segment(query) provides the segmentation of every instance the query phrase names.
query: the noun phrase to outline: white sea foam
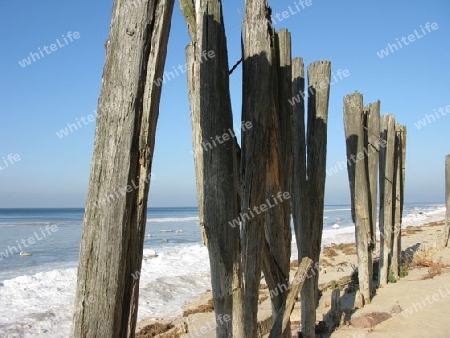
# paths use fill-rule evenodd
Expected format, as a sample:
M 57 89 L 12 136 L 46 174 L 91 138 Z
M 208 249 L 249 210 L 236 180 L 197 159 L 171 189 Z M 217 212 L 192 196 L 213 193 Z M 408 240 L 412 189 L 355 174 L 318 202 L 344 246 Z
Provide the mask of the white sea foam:
M 35 273 L 1 281 L 0 288 L 0 337 L 10 336 L 11 337 L 68 337 L 72 316 L 72 306 L 76 284 L 76 268 L 68 268 Z M 188 301 L 205 290 L 211 288 L 208 255 L 207 250 L 202 244 L 184 244 L 182 245 L 168 245 L 161 247 L 144 250 L 144 257 L 153 253 L 153 249 L 157 251 L 159 257 L 149 258 L 143 261 L 141 274 L 138 319 L 181 314 L 182 302 Z M 403 219 L 403 227 L 411 225 L 416 226 L 444 218 L 446 208 L 441 205 L 437 205 L 430 208 L 409 209 L 409 213 Z M 339 229 L 323 229 L 322 245 L 354 241 L 354 224 L 341 224 Z M 170 218 L 171 222 L 198 220 L 198 217 L 183 217 L 181 218 Z M 292 251 L 292 258 L 297 258 L 297 248 L 293 240 Z M 161 222 L 170 222 L 166 219 L 157 219 Z
M 0 337 L 17 334 L 18 337 L 39 337 L 43 335 L 51 337 L 68 337 L 72 316 L 72 306 L 76 284 L 76 268 L 35 273 L 34 275 L 26 275 L 3 281 L 0 288 Z M 207 249 L 203 246 L 198 244 L 190 245 L 165 247 L 158 250 L 158 257 L 143 260 L 140 283 L 140 292 L 138 320 L 152 316 L 179 315 L 182 311 L 181 305 L 184 301 L 188 301 L 211 287 Z M 144 257 L 151 255 L 154 251 L 150 249 L 144 249 Z
M 174 222 L 181 222 L 194 221 L 198 221 L 199 219 L 199 217 L 179 217 L 177 218 L 151 218 L 147 219 L 147 222 L 161 223 Z

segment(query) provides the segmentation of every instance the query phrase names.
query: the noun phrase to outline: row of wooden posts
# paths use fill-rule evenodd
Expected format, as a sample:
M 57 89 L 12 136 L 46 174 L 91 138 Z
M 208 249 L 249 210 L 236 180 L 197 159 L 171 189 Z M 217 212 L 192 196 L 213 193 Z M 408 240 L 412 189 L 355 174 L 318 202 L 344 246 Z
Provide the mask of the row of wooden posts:
M 380 247 L 378 278 L 379 285 L 384 285 L 390 280 L 398 280 L 401 262 L 401 223 L 404 199 L 406 147 L 406 127 L 395 122 L 395 116 L 388 114 L 380 117 L 380 100 L 364 107 L 363 97 L 359 92 L 344 97 L 344 119 L 348 164 L 348 172 L 351 194 L 352 218 L 356 228 L 356 240 L 358 263 L 359 292 L 364 303 L 370 303 L 372 295 L 374 278 L 373 263 L 373 254 L 377 242 L 376 233 L 377 215 L 379 215 Z M 379 214 L 378 211 L 378 181 L 379 183 Z
M 216 337 L 258 337 L 257 312 L 261 270 L 270 289 L 288 283 L 291 239 L 290 216 L 293 216 L 296 240 L 301 263 L 289 290 L 272 298 L 274 325 L 270 337 L 290 337 L 289 318 L 297 291 L 301 288 L 302 337 L 315 337 L 316 307 L 318 300 L 318 271 L 306 279 L 306 272 L 319 261 L 323 223 L 328 108 L 331 66 L 329 61 L 317 61 L 308 66 L 306 85 L 303 59 L 291 57 L 291 36 L 285 29 L 275 32 L 270 24 L 270 9 L 266 0 L 247 1 L 242 37 L 243 59 L 243 92 L 242 121 L 251 122 L 252 127 L 243 133 L 240 146 L 235 138 L 206 152 L 200 144 L 233 128 L 229 82 L 230 74 L 221 0 L 180 0 L 192 42 L 186 47 L 188 84 L 199 208 L 200 224 L 209 252 L 213 298 L 216 315 L 228 315 L 233 319 L 216 327 Z M 150 0 L 124 10 L 127 1 L 115 0 L 103 74 L 91 171 L 84 221 L 71 337 L 135 337 L 140 278 L 131 277 L 141 269 L 149 184 L 145 179 L 149 175 L 152 163 L 161 87 L 154 85 L 163 73 L 174 0 Z M 383 272 L 390 263 L 392 269 L 400 247 L 397 223 L 387 221 L 401 210 L 403 191 L 391 182 L 403 182 L 404 152 L 401 161 L 391 154 L 399 154 L 399 144 L 404 145 L 402 129 L 395 125 L 392 117 L 382 118 L 381 133 L 372 127 L 378 104 L 362 109 L 362 97 L 344 99 L 345 110 L 355 117 L 346 122 L 348 154 L 357 156 L 368 145 L 376 144 L 376 139 L 386 139 L 388 147 L 380 149 L 381 169 L 389 179 L 380 180 L 385 199 L 383 213 Z M 354 220 L 357 226 L 358 256 L 368 258 L 360 261 L 360 284 L 370 292 L 364 296 L 370 301 L 371 266 L 367 264 L 374 246 L 374 169 L 372 156 L 364 156 L 364 160 L 349 166 Z M 281 192 L 289 194 L 293 198 L 249 219 L 241 219 L 240 227 L 231 227 L 229 222 L 238 218 L 239 214 L 266 203 L 266 199 Z M 139 182 L 138 189 L 122 194 L 102 208 L 96 207 L 98 198 L 132 183 Z M 307 108 L 304 100 L 292 106 L 287 102 L 302 93 L 308 92 Z M 203 51 L 215 51 L 215 57 L 201 63 Z M 396 239 L 387 244 L 393 233 Z M 399 141 L 392 147 L 392 139 Z

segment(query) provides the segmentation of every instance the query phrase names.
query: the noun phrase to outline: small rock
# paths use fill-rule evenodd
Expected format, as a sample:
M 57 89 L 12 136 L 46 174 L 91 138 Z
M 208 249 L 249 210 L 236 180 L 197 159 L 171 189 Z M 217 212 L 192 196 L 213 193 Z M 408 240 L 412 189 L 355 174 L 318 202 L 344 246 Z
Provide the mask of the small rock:
M 391 313 L 395 313 L 397 314 L 402 312 L 403 311 L 400 305 L 395 305 L 391 308 L 390 313 L 393 314 Z

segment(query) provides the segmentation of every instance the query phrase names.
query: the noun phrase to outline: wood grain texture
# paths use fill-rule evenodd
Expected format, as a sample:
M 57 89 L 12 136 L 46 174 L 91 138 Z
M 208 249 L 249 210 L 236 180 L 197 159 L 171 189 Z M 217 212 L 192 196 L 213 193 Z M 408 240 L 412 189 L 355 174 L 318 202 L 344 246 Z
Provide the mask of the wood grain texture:
M 383 285 L 387 284 L 392 252 L 392 243 L 394 212 L 394 199 L 395 195 L 394 188 L 394 167 L 395 145 L 395 116 L 388 114 L 382 116 L 380 124 L 381 136 L 387 142 L 386 147 L 382 147 L 380 153 L 380 214 L 379 218 L 380 236 L 380 248 L 379 271 L 379 284 Z
M 228 59 L 221 1 L 215 0 L 200 0 L 196 7 L 196 39 L 187 48 L 188 80 L 194 153 L 200 220 L 209 254 L 213 298 L 216 317 L 229 315 L 232 320 L 216 326 L 216 337 L 243 336 L 243 325 L 240 250 L 240 228 L 230 226 L 230 222 L 238 217 L 239 209 L 239 176 L 235 135 L 230 135 L 233 127 L 231 104 L 229 90 Z M 230 139 L 221 143 L 217 142 L 217 136 L 221 137 L 227 133 Z M 205 52 L 214 52 L 214 58 L 205 58 Z
M 174 0 L 164 1 L 152 0 L 139 5 L 127 7 L 126 1 L 116 0 L 114 4 L 100 96 L 92 162 L 81 244 L 71 337 L 134 337 L 135 331 L 139 290 L 139 280 L 131 276 L 141 268 L 150 174 L 153 154 L 156 123 L 158 115 L 161 87 L 155 85 L 154 81 L 162 77 Z M 139 184 L 137 189 L 128 190 L 132 183 Z M 108 201 L 103 203 L 107 195 Z
M 369 201 L 370 191 L 369 192 L 368 162 L 368 158 L 366 157 L 367 141 L 366 133 L 364 128 L 363 96 L 356 91 L 354 94 L 349 95 L 344 98 L 344 122 L 347 151 L 349 183 L 351 191 L 353 215 L 356 229 L 355 233 L 358 261 L 358 268 L 359 288 L 365 304 L 370 303 L 372 286 L 372 273 L 373 265 L 372 261 L 371 238 L 371 231 L 370 216 L 372 205 Z

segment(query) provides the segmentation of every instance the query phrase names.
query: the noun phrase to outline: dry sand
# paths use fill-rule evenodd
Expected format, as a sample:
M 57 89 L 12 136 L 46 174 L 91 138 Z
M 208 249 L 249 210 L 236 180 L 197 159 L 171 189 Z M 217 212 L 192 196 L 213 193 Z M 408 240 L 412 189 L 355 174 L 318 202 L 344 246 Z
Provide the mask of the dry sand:
M 402 246 L 405 250 L 408 270 L 408 275 L 397 282 L 377 289 L 371 303 L 360 309 L 355 309 L 355 286 L 350 279 L 356 265 L 355 244 L 335 244 L 325 248 L 321 253 L 319 285 L 323 292 L 317 311 L 317 322 L 325 320 L 330 309 L 332 289 L 339 286 L 341 290 L 340 307 L 343 312 L 341 325 L 333 331 L 318 333 L 317 337 L 349 338 L 378 337 L 450 337 L 450 248 L 436 250 L 436 240 L 442 236 L 443 222 L 434 222 L 418 227 L 408 227 L 402 231 Z M 191 337 L 215 337 L 215 321 L 210 292 L 206 292 L 198 300 L 186 305 L 184 316 L 145 320 L 138 323 L 137 338 L 156 336 L 162 338 Z M 258 317 L 262 337 L 266 337 L 272 323 L 269 290 L 262 279 Z M 299 328 L 300 306 L 298 301 L 291 316 L 291 322 L 293 337 L 297 337 L 296 333 Z M 293 276 L 297 263 L 293 262 L 291 272 Z M 374 256 L 378 257 L 379 243 Z

